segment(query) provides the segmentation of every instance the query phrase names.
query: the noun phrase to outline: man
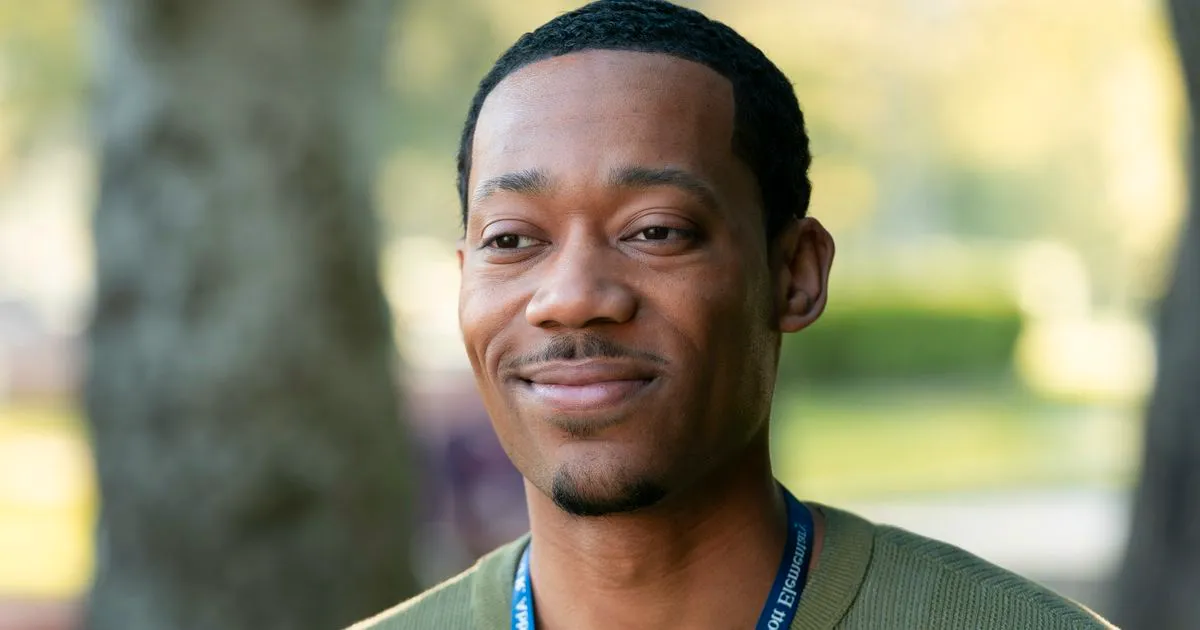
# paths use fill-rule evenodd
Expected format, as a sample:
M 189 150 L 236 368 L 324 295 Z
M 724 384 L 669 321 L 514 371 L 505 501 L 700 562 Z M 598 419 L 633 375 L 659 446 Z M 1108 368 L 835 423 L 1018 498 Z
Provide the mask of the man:
M 806 212 L 811 190 L 806 174 L 810 156 L 802 115 L 789 82 L 763 54 L 730 29 L 695 12 L 656 0 L 605 0 L 559 17 L 517 41 L 483 80 L 469 111 L 459 155 L 459 185 L 465 230 L 459 249 L 461 267 L 460 324 L 476 380 L 500 441 L 525 480 L 532 534 L 495 551 L 462 575 L 355 627 L 380 629 L 893 628 L 1097 628 L 1109 626 L 1085 609 L 961 550 L 825 506 L 798 502 L 772 478 L 767 429 L 782 332 L 798 332 L 814 322 L 825 307 L 834 246 L 830 235 Z

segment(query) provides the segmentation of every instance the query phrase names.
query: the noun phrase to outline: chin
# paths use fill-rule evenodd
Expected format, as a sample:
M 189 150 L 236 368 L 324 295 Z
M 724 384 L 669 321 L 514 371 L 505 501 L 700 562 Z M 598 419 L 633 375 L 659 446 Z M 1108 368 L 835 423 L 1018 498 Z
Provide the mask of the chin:
M 660 502 L 667 494 L 665 485 L 649 474 L 622 474 L 617 471 L 573 470 L 564 464 L 554 473 L 548 495 L 560 509 L 572 515 L 584 517 L 597 517 L 631 512 L 652 506 Z

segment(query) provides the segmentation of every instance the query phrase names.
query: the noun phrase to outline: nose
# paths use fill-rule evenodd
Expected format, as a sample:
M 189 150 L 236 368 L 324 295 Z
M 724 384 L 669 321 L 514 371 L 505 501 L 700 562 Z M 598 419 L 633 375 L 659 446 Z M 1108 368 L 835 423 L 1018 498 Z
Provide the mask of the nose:
M 619 263 L 606 256 L 608 247 L 598 244 L 572 244 L 565 244 L 557 256 L 544 262 L 546 270 L 526 308 L 527 321 L 535 327 L 577 329 L 600 324 L 624 323 L 632 319 L 637 311 L 636 295 L 620 277 Z

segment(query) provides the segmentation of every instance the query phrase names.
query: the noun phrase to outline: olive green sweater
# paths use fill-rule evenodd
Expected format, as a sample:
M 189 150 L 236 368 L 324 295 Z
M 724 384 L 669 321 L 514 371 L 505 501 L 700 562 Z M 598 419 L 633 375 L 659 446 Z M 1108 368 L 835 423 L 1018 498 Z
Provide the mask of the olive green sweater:
M 922 630 L 959 629 L 1052 630 L 1113 628 L 1094 613 L 1033 583 L 955 547 L 893 527 L 875 525 L 848 512 L 809 503 L 824 515 L 826 528 L 819 562 L 809 575 L 791 630 Z M 512 584 L 518 559 L 528 540 L 528 535 L 489 554 L 464 573 L 404 603 L 353 626 L 352 630 L 509 630 Z

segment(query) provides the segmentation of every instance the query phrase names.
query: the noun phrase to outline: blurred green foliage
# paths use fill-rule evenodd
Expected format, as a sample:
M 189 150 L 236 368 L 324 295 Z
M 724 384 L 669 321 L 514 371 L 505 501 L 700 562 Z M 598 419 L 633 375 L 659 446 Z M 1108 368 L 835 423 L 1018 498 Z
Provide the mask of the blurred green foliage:
M 835 504 L 852 499 L 893 499 L 903 495 L 997 491 L 1070 486 L 1119 487 L 1129 483 L 1136 472 L 1136 456 L 1141 444 L 1140 424 L 1133 409 L 1054 404 L 1008 384 L 979 383 L 948 388 L 944 382 L 864 386 L 860 383 L 792 389 L 777 393 L 772 431 L 773 459 L 779 478 L 805 496 Z
M 780 387 L 802 382 L 831 383 L 848 381 L 944 378 L 1010 378 L 1014 347 L 1021 329 L 1021 316 L 1017 310 L 999 305 L 993 309 L 952 309 L 914 302 L 889 301 L 842 304 L 829 310 L 816 324 L 798 334 L 785 335 L 779 375 Z
M 0 2 L 0 161 L 4 159 L 5 150 L 20 150 L 48 126 L 63 122 L 64 117 L 77 116 L 82 109 L 86 66 L 83 53 L 85 46 L 82 18 L 84 5 L 78 0 L 50 0 L 46 2 Z

